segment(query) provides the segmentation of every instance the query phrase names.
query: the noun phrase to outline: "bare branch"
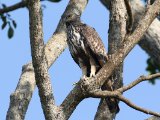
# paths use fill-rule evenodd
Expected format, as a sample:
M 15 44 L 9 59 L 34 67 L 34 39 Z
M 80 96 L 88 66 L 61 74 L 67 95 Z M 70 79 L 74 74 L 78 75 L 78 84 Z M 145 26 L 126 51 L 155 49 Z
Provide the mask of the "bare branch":
M 96 80 L 97 82 L 97 88 L 101 87 L 104 83 L 107 78 L 112 74 L 114 69 L 123 62 L 124 59 L 132 49 L 140 40 L 143 35 L 149 26 L 158 14 L 160 10 L 159 6 L 157 5 L 160 5 L 160 0 L 156 0 L 154 4 L 151 5 L 151 6 L 146 12 L 144 16 L 139 23 L 137 27 L 133 33 L 127 37 L 122 45 L 112 56 L 108 61 L 100 71 L 99 71 L 95 77 L 90 80 L 92 81 Z
M 44 51 L 44 46 L 42 24 L 42 13 L 41 9 L 40 0 L 36 0 L 32 1 L 28 1 L 29 14 L 30 32 L 30 39 L 32 58 L 32 62 L 34 69 L 36 82 L 38 89 L 42 107 L 44 114 L 46 120 L 54 120 L 55 118 L 54 112 L 55 104 L 53 95 L 52 90 L 51 82 L 49 77 L 48 68 Z
M 158 66 L 160 62 L 160 55 L 159 57 L 160 51 L 160 34 L 157 33 L 160 33 L 160 21 L 156 18 L 152 23 L 142 38 L 142 40 L 138 43 L 143 50 L 147 53 L 149 54 L 156 64 Z M 143 16 L 145 12 L 145 9 L 144 2 L 139 0 L 128 0 L 130 3 L 132 10 L 132 11 L 134 18 L 134 22 L 133 27 L 135 28 Z M 104 6 L 108 9 L 110 9 L 110 0 L 100 0 Z M 106 108 L 106 106 L 102 106 L 103 107 L 101 109 L 105 110 Z M 100 111 L 101 113 L 105 113 L 105 111 Z M 106 116 L 106 114 L 102 115 L 104 116 L 99 116 L 101 117 Z M 99 118 L 97 119 L 99 120 Z
M 155 78 L 160 77 L 160 73 L 155 73 L 157 74 L 154 74 L 146 76 L 141 76 L 136 80 L 131 83 L 130 84 L 118 89 L 118 91 L 122 92 L 121 93 L 126 91 L 132 88 L 138 84 L 143 81 L 150 80 Z
M 114 92 L 108 91 L 98 91 L 90 93 L 92 94 L 92 97 L 98 98 L 113 97 L 118 99 L 122 101 L 132 108 L 136 110 L 140 111 L 147 114 L 153 115 L 159 117 L 160 117 L 160 113 L 158 113 L 145 109 L 138 106 L 134 104 L 130 101 L 124 97 L 123 97 L 119 91 L 112 91 Z
M 122 93 L 132 88 L 136 85 L 143 81 L 148 80 L 155 78 L 160 77 L 160 73 L 155 74 L 146 76 L 143 76 L 139 77 L 139 78 L 128 85 L 118 89 L 119 90 L 111 91 L 105 91 L 99 90 L 91 91 L 90 93 L 91 97 L 97 98 L 101 98 L 112 97 L 116 98 L 122 101 L 132 108 L 145 113 L 147 114 L 154 115 L 158 117 L 160 117 L 160 113 L 158 113 L 142 108 L 134 104 L 130 101 L 124 97 L 123 98 Z
M 94 90 L 89 92 L 92 97 L 100 98 L 111 97 L 117 97 L 123 93 L 124 92 L 125 92 L 130 89 L 134 87 L 138 84 L 142 82 L 143 81 L 149 80 L 160 77 L 160 73 L 155 73 L 157 74 L 154 74 L 146 76 L 141 76 L 136 80 L 127 85 L 122 87 L 118 89 L 113 91 L 109 91 L 105 90 L 106 91 L 98 90 L 100 89 Z
M 105 90 L 105 91 L 100 90 L 97 90 L 89 92 L 91 96 L 91 97 L 96 98 L 100 98 L 113 97 L 115 98 L 116 97 L 119 95 L 120 95 L 122 94 L 118 91 L 117 90 L 113 91 L 109 91 Z
M 46 55 L 48 56 L 47 59 L 51 57 L 52 58 L 48 60 L 48 65 L 50 66 L 62 52 L 65 49 L 66 45 L 66 41 L 65 43 L 66 38 L 65 33 L 65 28 L 62 22 L 63 21 L 61 21 L 55 34 L 53 34 L 58 36 L 54 37 L 56 36 L 53 36 L 52 40 L 48 42 L 45 48 L 46 49 L 48 50 L 45 50 Z M 86 5 L 86 0 L 85 0 L 81 0 L 76 3 L 77 5 L 77 9 L 81 11 L 81 13 L 84 9 Z M 29 72 L 25 72 L 22 74 L 24 74 L 23 78 L 26 83 L 28 82 L 32 84 L 34 86 L 35 84 L 34 79 L 28 79 L 30 80 L 25 79 L 26 76 L 30 76 Z M 26 96 L 21 98 L 20 102 L 18 103 L 22 103 L 23 100 L 27 97 L 28 97 L 28 95 Z M 23 88 L 23 94 L 28 92 L 28 89 Z M 110 67 L 110 64 L 109 67 L 114 69 L 113 63 Z M 22 110 L 22 114 L 25 115 L 26 110 L 24 113 Z M 31 89 L 30 93 L 34 92 Z M 107 70 L 103 69 L 105 71 L 104 75 L 106 72 L 106 71 Z M 22 89 L 19 89 L 19 91 L 22 91 Z M 15 111 L 12 111 L 13 115 Z M 70 11 L 70 12 L 74 12 L 75 11 L 71 11 L 72 9 Z M 72 97 L 73 98 L 72 100 L 76 99 L 73 97 Z M 31 96 L 28 98 L 31 99 Z M 13 107 L 17 107 L 19 106 L 15 106 Z M 9 104 L 12 104 L 12 100 L 11 103 Z M 67 8 L 66 12 L 68 10 Z M 34 75 L 33 73 L 32 77 Z M 15 116 L 17 115 L 16 113 Z M 81 2 L 83 1 L 83 3 Z M 76 9 L 75 7 L 74 9 Z M 21 83 L 20 81 L 19 83 Z M 94 81 L 93 83 L 95 83 Z M 20 84 L 19 86 L 21 86 Z M 25 103 L 24 105 L 26 105 Z M 11 108 L 13 108 L 12 106 Z M 81 6 L 78 6 L 79 5 Z M 134 39 L 133 40 L 134 42 Z M 91 82 L 92 84 L 92 81 Z
M 160 60 L 160 55 L 159 57 L 160 51 L 160 34 L 157 33 L 160 33 L 160 21 L 156 18 L 152 23 L 142 38 L 142 40 L 138 43 L 143 50 L 147 53 L 149 54 L 149 55 L 154 61 L 157 66 L 159 66 Z M 143 16 L 145 12 L 145 8 L 146 9 L 143 2 L 139 0 L 130 0 L 133 12 L 134 20 L 134 28 L 135 28 Z
M 121 95 L 120 94 L 117 98 L 125 103 L 132 108 L 134 108 L 134 109 L 142 112 L 148 114 L 153 115 L 159 117 L 160 117 L 160 113 L 158 113 L 145 109 L 138 106 L 134 104 L 127 99 Z
M 7 115 L 6 119 L 9 120 L 14 120 L 12 119 L 20 120 L 24 119 L 30 101 L 32 96 L 32 94 L 35 88 L 35 80 L 33 68 L 31 61 L 30 63 L 23 66 L 22 73 L 20 77 L 19 82 L 14 93 L 11 94 L 10 99 L 11 99 L 9 108 L 7 112 Z M 65 30 L 66 32 L 65 26 L 62 20 L 64 18 L 62 18 L 59 23 L 57 27 L 56 31 L 51 38 L 50 38 L 45 46 L 45 53 L 48 65 L 49 68 L 64 50 L 66 47 L 67 46 L 66 41 L 66 35 Z M 76 0 L 70 0 L 70 1 L 65 11 L 62 16 L 65 17 L 66 14 L 70 13 L 74 13 L 78 10 L 81 14 L 83 12 L 87 4 L 87 1 L 85 0 L 74 1 Z M 62 111 L 57 108 L 56 110 L 55 108 L 55 112 L 59 113 Z M 19 109 L 22 108 L 23 108 L 23 110 Z M 14 98 L 13 96 L 14 94 Z
M 1 9 L 0 10 L 0 14 L 4 14 L 4 13 L 8 12 L 21 8 L 26 7 L 27 3 L 27 1 L 22 1 L 20 2 L 15 4 L 11 6 Z
M 123 0 L 113 0 L 115 1 L 111 1 L 110 10 L 110 18 L 109 29 L 108 46 L 108 53 L 109 55 L 115 53 L 121 45 L 125 37 L 127 31 L 125 29 L 129 27 L 128 26 L 126 27 L 126 23 L 127 19 L 126 18 L 127 14 L 126 5 L 125 6 L 126 2 Z M 101 99 L 98 109 L 95 116 L 95 120 L 99 119 L 113 119 L 115 118 L 117 112 L 119 111 L 118 102 L 117 100 L 112 100 L 108 99 L 108 100 Z M 115 69 L 113 73 L 109 78 L 109 82 L 112 83 L 113 83 L 113 85 L 109 87 L 108 84 L 108 82 L 104 83 L 102 87 L 102 90 L 114 90 L 120 88 L 123 84 L 123 79 L 122 75 L 123 69 L 123 63 L 120 64 L 122 65 L 120 65 Z M 101 108 L 106 109 L 106 111 L 102 112 L 98 112 L 102 110 L 98 110 Z M 111 118 L 110 118 L 109 118 L 109 113 Z M 103 113 L 107 113 L 107 115 L 105 114 Z M 107 2 L 106 0 L 105 2 Z M 102 102 L 103 101 L 105 102 Z M 106 104 L 107 103 L 109 104 Z
M 79 84 L 81 88 L 83 88 L 82 94 L 88 94 L 88 97 L 90 93 L 89 92 L 100 88 L 113 72 L 116 67 L 118 67 L 119 64 L 123 62 L 124 59 L 127 55 L 132 49 L 140 39 L 143 35 L 149 26 L 156 16 L 156 12 L 157 14 L 160 10 L 159 6 L 160 4 L 160 0 L 156 0 L 154 4 L 149 8 L 144 17 L 140 22 L 139 24 L 133 33 L 129 36 L 118 50 L 117 52 L 112 55 L 113 58 L 109 60 L 103 68 L 97 73 L 95 77 L 86 80 L 82 80 L 78 82 L 79 83 L 75 86 L 76 88 Z M 74 91 L 71 91 L 69 95 L 68 95 L 71 101 L 72 100 L 76 99 L 76 96 L 73 94 L 71 93 Z M 67 104 L 69 103 L 67 102 L 62 102 Z M 64 100 L 68 101 L 68 99 L 66 99 Z
M 123 97 L 119 91 L 112 91 L 114 92 L 108 91 L 98 91 L 90 93 L 92 94 L 92 97 L 98 98 L 113 97 L 118 99 L 122 101 L 132 108 L 136 110 L 140 111 L 147 114 L 153 115 L 159 117 L 160 117 L 160 113 L 158 113 L 145 109 L 138 106 L 134 104 L 130 101 L 124 97 Z
M 102 91 L 98 90 L 100 91 L 90 92 L 92 95 L 90 96 L 97 98 L 98 98 L 113 97 L 118 99 L 122 101 L 132 108 L 136 110 L 140 111 L 147 114 L 153 115 L 159 117 L 160 117 L 160 113 L 158 113 L 145 109 L 138 106 L 134 104 L 130 101 L 121 95 L 121 93 L 117 90 L 112 92 L 110 91 Z

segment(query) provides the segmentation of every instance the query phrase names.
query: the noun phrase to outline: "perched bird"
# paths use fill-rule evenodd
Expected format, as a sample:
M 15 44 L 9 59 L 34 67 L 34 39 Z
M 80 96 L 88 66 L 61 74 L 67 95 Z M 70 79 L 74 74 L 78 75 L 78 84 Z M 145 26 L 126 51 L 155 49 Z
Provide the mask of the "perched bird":
M 65 17 L 65 21 L 67 30 L 67 41 L 71 55 L 74 60 L 79 66 L 82 70 L 82 79 L 86 79 L 88 77 L 94 77 L 96 74 L 103 66 L 107 61 L 108 57 L 107 58 L 107 53 L 105 49 L 104 45 L 101 39 L 95 29 L 87 25 L 82 23 L 80 20 L 80 16 L 76 14 L 69 14 Z
M 81 23 L 80 18 L 81 17 L 75 14 L 70 14 L 68 15 L 67 15 L 65 20 L 67 29 L 67 41 L 69 48 L 71 54 L 74 60 L 79 66 L 82 70 L 82 78 L 89 77 L 93 77 L 106 62 L 107 60 L 107 54 L 104 46 L 97 32 L 92 28 L 85 24 Z

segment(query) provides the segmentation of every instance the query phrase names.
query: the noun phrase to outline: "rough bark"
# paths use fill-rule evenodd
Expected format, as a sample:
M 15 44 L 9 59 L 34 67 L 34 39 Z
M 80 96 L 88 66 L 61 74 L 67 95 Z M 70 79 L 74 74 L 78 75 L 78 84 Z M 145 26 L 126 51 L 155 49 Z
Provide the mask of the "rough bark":
M 157 65 L 159 64 L 160 60 L 160 55 L 159 57 L 160 51 L 160 34 L 157 33 L 160 33 L 160 21 L 156 18 L 152 23 L 142 38 L 142 39 L 139 43 L 140 47 L 147 52 L 148 55 L 152 57 Z M 143 2 L 139 0 L 129 0 L 131 4 L 134 21 L 134 25 L 133 28 L 135 28 L 139 22 L 139 21 L 143 16 L 145 11 L 145 7 Z M 110 0 L 101 0 L 101 1 L 106 8 L 109 9 L 109 5 L 110 1 L 109 3 Z
M 139 43 L 140 47 L 146 51 L 149 55 L 154 60 L 157 65 L 159 65 L 160 59 L 159 53 L 160 51 L 160 34 L 157 33 L 160 33 L 160 21 L 156 18 L 152 23 L 145 34 L 144 35 Z M 141 2 L 143 1 L 137 0 L 129 0 L 130 4 L 132 8 L 132 11 L 135 24 L 134 22 L 133 26 L 134 24 L 133 28 L 135 28 L 139 22 L 143 15 L 145 11 L 145 8 L 143 3 Z M 104 113 L 96 119 L 100 119 L 106 116 L 111 116 L 106 112 L 102 110 L 105 110 L 106 106 L 102 106 L 99 110 L 100 113 Z M 110 8 L 110 0 L 101 0 L 102 4 L 108 9 Z
M 125 37 L 126 33 L 126 29 L 127 13 L 124 1 L 122 0 L 114 0 L 116 1 L 111 1 L 110 11 L 109 36 L 108 42 L 109 44 L 109 49 L 108 53 L 109 55 L 115 53 L 120 46 Z M 112 113 L 109 111 L 108 106 L 106 103 L 104 99 L 101 99 L 95 118 L 95 120 L 100 120 L 104 119 L 107 120 L 111 120 L 115 118 L 116 114 L 117 111 L 115 109 L 113 113 Z M 112 81 L 113 85 L 113 90 L 117 89 L 121 87 L 122 87 L 123 83 L 122 78 L 123 67 L 123 63 L 118 67 L 116 68 L 114 72 L 110 77 L 109 79 Z M 104 83 L 103 88 L 107 87 L 107 84 L 105 84 Z
M 122 95 L 122 93 L 134 87 L 140 83 L 144 81 L 149 80 L 160 77 L 160 73 L 157 73 L 155 74 L 150 75 L 146 76 L 141 75 L 143 76 L 141 76 L 136 80 L 127 85 L 125 85 L 125 86 L 118 89 L 112 92 L 108 91 L 97 90 L 97 91 L 91 93 L 93 97 L 99 98 L 110 97 L 115 97 L 120 100 L 122 101 L 130 107 L 136 110 L 140 111 L 144 113 L 153 115 L 159 117 L 160 117 L 160 113 L 154 112 L 150 110 L 148 110 L 139 106 L 137 106 L 137 105 L 133 103 Z
M 28 105 L 31 99 L 32 94 L 35 88 L 35 80 L 34 71 L 33 67 L 31 63 L 28 64 L 23 66 L 22 69 L 22 73 L 20 77 L 20 80 L 16 88 L 15 92 L 10 95 L 10 105 L 7 113 L 6 120 L 24 120 L 26 111 L 28 107 Z
M 6 118 L 8 120 L 23 120 L 25 117 L 26 112 L 34 91 L 36 82 L 35 81 L 33 66 L 32 66 L 31 62 L 23 66 L 21 75 L 19 81 L 15 90 L 11 95 L 10 98 L 10 103 Z M 66 42 L 66 32 L 65 26 L 62 20 L 64 18 L 61 18 L 61 19 L 54 34 L 53 35 L 48 41 L 44 48 L 45 50 L 46 58 L 48 66 L 49 67 L 50 67 L 62 52 L 63 52 L 67 45 Z M 65 17 L 65 15 L 71 12 L 74 13 L 78 10 L 81 14 L 83 12 L 87 4 L 87 1 L 85 0 L 79 0 L 78 2 L 74 0 L 70 0 L 70 1 L 65 11 L 62 16 Z M 58 111 L 58 110 L 59 109 L 55 110 Z
M 93 97 L 92 94 L 93 93 L 98 91 L 96 90 L 99 90 L 106 80 L 107 79 L 111 76 L 116 67 L 117 67 L 122 63 L 124 59 L 133 48 L 140 40 L 143 35 L 149 26 L 156 16 L 157 12 L 159 12 L 160 11 L 159 4 L 160 6 L 160 1 L 156 1 L 151 8 L 150 7 L 143 18 L 142 18 L 134 32 L 132 34 L 125 38 L 125 40 L 122 45 L 112 56 L 103 68 L 98 72 L 94 78 L 92 78 L 85 80 L 85 79 L 78 82 L 76 86 L 73 90 L 69 95 L 71 99 L 72 100 L 76 99 L 74 94 L 71 93 L 75 93 L 76 89 L 75 89 L 78 86 L 80 86 L 83 94 L 87 97 Z M 122 101 L 126 101 L 124 98 L 123 100 L 121 96 L 120 97 L 118 97 L 122 99 Z M 156 115 L 159 116 L 159 114 Z M 112 96 L 113 98 L 113 93 Z M 115 97 L 115 94 L 114 95 Z
M 48 66 L 46 60 L 46 56 L 44 50 L 44 46 L 42 24 L 42 12 L 41 7 L 40 0 L 35 0 L 31 1 L 32 0 L 28 1 L 29 17 L 30 38 L 31 52 L 32 58 L 32 62 L 34 69 L 35 77 L 36 81 L 36 85 L 37 85 L 40 98 L 41 104 L 45 118 L 47 120 L 54 120 L 57 118 L 55 114 L 55 108 L 56 108 L 53 94 L 52 89 L 52 87 L 49 74 L 48 71 Z
M 26 7 L 27 3 L 26 1 L 22 1 L 20 2 L 15 4 L 11 6 L 7 7 L 3 9 L 0 9 L 0 14 L 4 14 L 4 13 L 8 12 L 21 8 Z
M 17 85 L 17 88 L 13 94 L 16 95 L 16 94 L 14 93 L 18 92 L 18 96 L 20 96 L 18 102 L 16 101 L 11 101 L 9 110 L 8 111 L 8 115 L 12 118 L 16 116 L 19 115 L 17 116 L 23 115 L 24 117 L 28 106 L 28 104 L 31 98 L 31 95 L 34 89 L 35 83 L 34 76 L 33 79 L 28 79 L 33 77 L 32 76 L 35 74 L 33 72 L 33 67 L 29 68 L 27 65 L 23 67 L 29 69 L 23 69 L 23 74 L 21 76 L 22 79 L 19 82 L 19 83 L 23 83 L 23 85 L 21 84 Z M 53 56 L 52 58 L 48 60 L 48 65 L 50 66 L 53 62 L 60 54 L 64 49 L 66 46 L 66 41 L 65 43 L 66 38 L 65 33 L 65 28 L 63 24 L 61 24 L 60 23 L 58 28 L 59 28 L 55 33 L 52 39 L 52 40 L 47 43 L 49 47 L 45 46 L 45 52 L 47 52 L 46 57 L 47 59 L 52 56 Z M 86 0 L 81 0 L 77 2 L 76 3 L 76 4 L 71 0 L 70 4 L 74 4 L 73 5 L 78 7 L 73 9 L 79 9 L 82 12 L 87 2 Z M 19 107 L 24 107 L 23 111 L 13 111 L 14 107 L 15 108 L 19 109 Z M 70 95 L 66 98 L 71 98 L 73 100 L 77 96 L 72 95 L 72 93 L 70 93 Z M 27 102 L 23 104 L 23 106 L 19 105 L 25 100 L 27 100 Z M 109 67 L 114 69 L 113 64 Z M 17 117 L 18 118 L 16 120 L 22 119 L 18 117 Z M 103 69 L 105 73 L 106 73 L 105 69 Z M 19 98 L 16 96 L 15 96 L 15 98 Z M 63 38 L 64 39 L 59 39 L 59 38 Z M 12 96 L 11 95 L 11 100 L 12 100 Z M 20 82 L 23 81 L 24 79 L 24 82 Z M 61 23 L 63 21 L 59 22 Z M 33 89 L 33 90 L 31 89 L 32 87 Z M 28 90 L 29 89 L 31 90 L 28 91 Z M 75 11 L 70 11 L 73 12 Z M 58 48 L 58 53 L 57 51 Z M 27 77 L 28 76 L 29 76 L 31 77 Z M 15 104 L 13 103 L 16 102 Z M 71 5 L 70 7 L 72 7 Z M 60 41 L 60 45 L 59 43 Z M 33 75 L 31 76 L 29 75 Z M 103 79 L 102 77 L 101 79 Z M 64 101 L 63 103 L 65 103 Z M 12 115 L 13 117 L 11 117 Z M 134 42 L 134 39 L 133 40 Z M 26 94 L 27 93 L 29 94 Z M 24 96 L 25 95 L 27 96 Z M 27 98 L 29 99 L 26 99 Z M 77 102 L 76 103 L 77 105 Z
M 97 79 L 97 84 L 92 88 L 87 88 L 90 89 L 94 89 L 94 87 L 96 87 L 98 88 L 103 85 L 106 79 L 111 75 L 113 71 L 118 65 L 122 63 L 124 59 L 137 43 L 139 42 L 143 35 L 146 31 L 152 22 L 158 14 L 158 13 L 160 9 L 158 5 L 160 4 L 160 1 L 158 0 L 156 0 L 152 6 L 148 8 L 143 18 L 141 19 L 133 33 L 129 35 L 125 39 L 123 43 L 119 49 L 115 52 L 104 66 L 97 74 L 95 79 L 93 80 Z M 92 77 L 91 82 L 93 79 Z
M 142 38 L 142 39 L 139 43 L 140 47 L 148 53 L 150 57 L 154 60 L 157 66 L 159 66 L 160 58 L 160 31 L 159 27 L 160 29 L 160 21 L 156 18 L 152 23 L 151 25 Z M 139 21 L 142 17 L 145 12 L 145 8 L 143 3 L 141 1 L 137 0 L 133 0 L 133 1 L 131 0 L 131 4 L 133 9 L 133 15 L 135 20 L 134 27 L 138 24 Z

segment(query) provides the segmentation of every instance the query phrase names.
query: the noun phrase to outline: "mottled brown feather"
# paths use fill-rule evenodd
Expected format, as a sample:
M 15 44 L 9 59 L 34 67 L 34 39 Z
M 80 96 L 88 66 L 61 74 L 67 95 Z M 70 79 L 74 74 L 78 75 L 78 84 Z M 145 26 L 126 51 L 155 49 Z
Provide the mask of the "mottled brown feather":
M 106 63 L 107 59 L 107 54 L 103 43 L 97 32 L 96 33 L 95 29 L 85 24 L 84 24 L 82 25 L 81 26 L 81 34 L 85 37 L 86 43 L 94 54 L 95 54 L 97 59 L 98 59 L 100 65 L 102 66 Z

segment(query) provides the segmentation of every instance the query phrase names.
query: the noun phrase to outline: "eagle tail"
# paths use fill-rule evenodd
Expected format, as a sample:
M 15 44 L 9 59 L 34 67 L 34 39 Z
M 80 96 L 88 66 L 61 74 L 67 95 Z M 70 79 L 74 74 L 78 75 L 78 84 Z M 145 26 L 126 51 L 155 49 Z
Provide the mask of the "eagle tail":
M 105 99 L 105 100 L 108 106 L 111 113 L 118 113 L 120 111 L 119 104 L 118 106 L 119 101 L 115 98 L 108 97 L 106 98 Z M 113 85 L 111 80 L 110 80 L 105 83 L 104 84 L 102 87 L 102 90 L 106 90 L 113 91 L 114 89 L 113 90 Z
M 113 98 L 105 98 L 106 102 L 111 113 L 118 113 L 120 110 L 118 103 L 119 103 L 117 99 Z

